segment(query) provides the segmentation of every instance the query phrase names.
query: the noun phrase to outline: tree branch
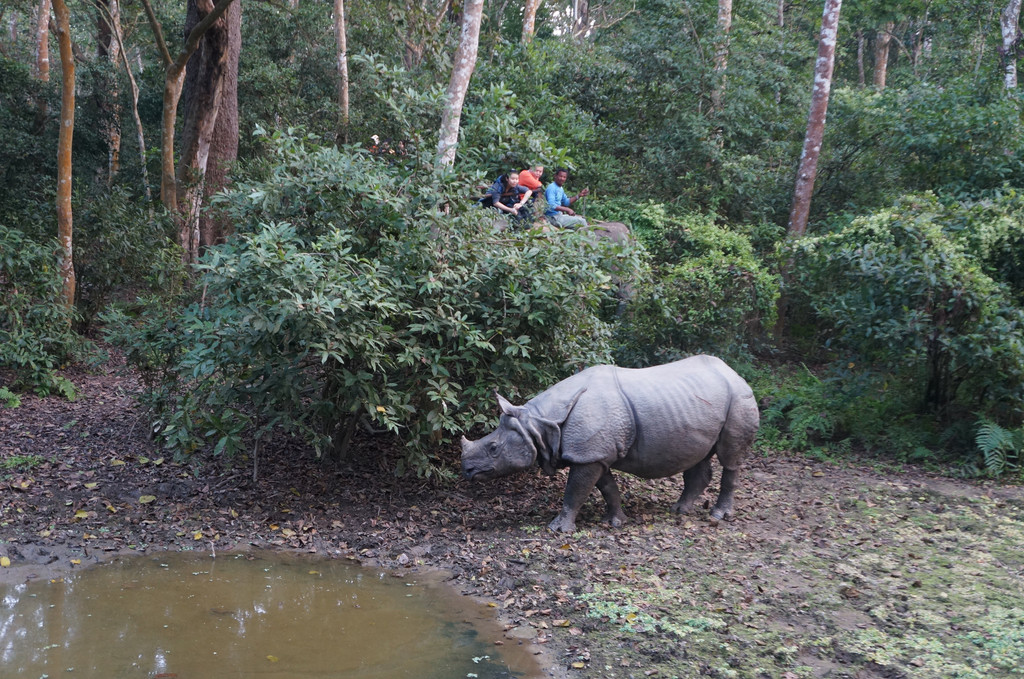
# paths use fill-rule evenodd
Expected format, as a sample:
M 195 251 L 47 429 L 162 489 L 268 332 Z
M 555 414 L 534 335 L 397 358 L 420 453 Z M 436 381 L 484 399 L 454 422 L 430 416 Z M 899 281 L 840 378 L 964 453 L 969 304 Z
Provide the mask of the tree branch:
M 175 62 L 171 57 L 164 39 L 162 28 L 153 10 L 149 0 L 141 0 L 153 31 L 157 46 L 165 67 L 169 66 Z

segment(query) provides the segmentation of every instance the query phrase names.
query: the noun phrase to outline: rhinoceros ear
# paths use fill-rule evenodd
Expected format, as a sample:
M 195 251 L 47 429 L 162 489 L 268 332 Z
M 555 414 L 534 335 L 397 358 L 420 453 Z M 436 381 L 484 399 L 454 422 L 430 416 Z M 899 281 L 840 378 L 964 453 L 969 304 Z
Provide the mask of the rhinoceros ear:
M 556 419 L 548 419 L 536 417 L 530 419 L 531 428 L 541 443 L 538 447 L 538 462 L 543 471 L 551 477 L 555 474 L 561 455 L 561 428 L 579 399 L 587 388 L 582 388 L 564 405 L 564 409 L 554 414 Z
M 520 416 L 526 408 L 523 406 L 515 406 L 510 402 L 495 391 L 495 395 L 502 413 L 510 417 L 516 418 Z

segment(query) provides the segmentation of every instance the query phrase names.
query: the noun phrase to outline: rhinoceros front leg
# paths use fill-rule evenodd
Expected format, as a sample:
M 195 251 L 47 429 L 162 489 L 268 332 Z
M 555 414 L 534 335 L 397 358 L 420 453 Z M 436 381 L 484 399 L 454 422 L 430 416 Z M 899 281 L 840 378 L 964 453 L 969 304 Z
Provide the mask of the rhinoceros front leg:
M 576 531 L 575 520 L 580 508 L 594 488 L 598 481 L 606 471 L 605 467 L 598 463 L 571 466 L 565 491 L 562 510 L 549 525 L 549 530 L 558 532 L 571 533 Z
M 689 513 L 697 499 L 701 496 L 709 484 L 712 477 L 711 460 L 712 455 L 710 453 L 698 464 L 684 472 L 684 488 L 679 499 L 673 506 L 673 512 L 680 514 Z
M 619 527 L 629 519 L 621 509 L 621 496 L 615 479 L 610 470 L 606 470 L 597 482 L 597 488 L 601 493 L 605 500 L 607 507 L 606 513 L 603 520 L 614 527 Z
M 721 480 L 721 487 L 718 499 L 716 503 L 711 510 L 711 516 L 716 519 L 729 519 L 733 518 L 733 502 L 738 470 L 723 469 Z

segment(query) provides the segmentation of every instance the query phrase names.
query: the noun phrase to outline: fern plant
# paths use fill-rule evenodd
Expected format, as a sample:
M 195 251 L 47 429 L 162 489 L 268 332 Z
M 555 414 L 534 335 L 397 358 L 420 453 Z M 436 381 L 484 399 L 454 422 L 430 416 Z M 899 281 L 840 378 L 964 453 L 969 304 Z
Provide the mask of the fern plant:
M 1020 473 L 1024 472 L 1022 465 L 1022 455 L 1024 455 L 1024 426 L 1011 431 L 985 418 L 981 418 L 977 423 L 978 428 L 975 439 L 978 449 L 982 456 L 985 469 L 991 476 L 1001 476 L 1007 473 Z

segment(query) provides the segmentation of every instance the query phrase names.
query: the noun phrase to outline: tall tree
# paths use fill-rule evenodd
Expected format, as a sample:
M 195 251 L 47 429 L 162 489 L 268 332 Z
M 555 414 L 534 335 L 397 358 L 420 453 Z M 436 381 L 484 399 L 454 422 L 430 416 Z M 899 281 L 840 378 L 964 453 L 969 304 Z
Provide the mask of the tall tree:
M 712 92 L 712 112 L 720 110 L 726 83 L 726 75 L 729 53 L 729 35 L 732 24 L 732 0 L 718 0 L 717 34 L 715 40 L 715 48 L 713 72 L 715 82 Z
M 895 23 L 890 21 L 886 23 L 876 31 L 874 46 L 874 60 L 873 83 L 876 89 L 879 91 L 885 90 L 890 49 Z
M 51 10 L 51 0 L 40 0 L 37 9 L 34 48 L 34 74 L 37 79 L 43 82 L 48 82 L 50 69 L 49 54 L 49 29 Z M 45 96 L 40 94 L 36 104 L 36 129 L 41 132 L 44 128 L 47 115 L 47 104 Z
M 522 35 L 521 40 L 524 45 L 531 42 L 535 32 L 536 14 L 541 4 L 541 0 L 525 0 L 523 21 L 522 26 Z
M 60 271 L 64 301 L 69 308 L 74 304 L 76 284 L 73 254 L 72 173 L 72 149 L 75 114 L 75 61 L 71 41 L 69 13 L 65 0 L 53 0 L 53 9 L 55 14 L 62 73 L 61 120 L 58 143 L 58 181 L 56 203 L 59 242 L 61 249 Z
M 483 8 L 483 0 L 465 0 L 462 25 L 459 44 L 455 54 L 452 73 L 446 95 L 446 103 L 442 115 L 437 153 L 437 165 L 451 167 L 454 163 L 459 133 L 462 108 L 472 75 L 476 65 Z
M 195 261 L 199 258 L 201 210 L 204 200 L 211 147 L 220 110 L 229 57 L 230 34 L 228 16 L 230 7 L 224 13 L 211 22 L 200 38 L 196 49 L 188 60 L 183 90 L 183 114 L 180 156 L 176 170 L 177 198 L 181 214 L 180 242 L 185 249 L 187 261 Z M 186 34 L 190 34 L 215 8 L 213 0 L 188 0 L 185 28 Z
M 38 4 L 34 46 L 35 78 L 45 82 L 49 81 L 49 27 L 51 11 L 51 0 L 40 0 Z
M 1004 80 L 1004 87 L 1008 90 L 1015 90 L 1017 86 L 1017 54 L 1021 44 L 1021 34 L 1019 22 L 1022 0 L 1010 0 L 1001 13 L 1001 23 L 1002 45 L 1000 52 L 1003 60 Z
M 338 74 L 338 100 L 340 112 L 338 136 L 343 143 L 347 143 L 348 139 L 349 113 L 349 82 L 346 27 L 345 18 L 345 7 L 344 0 L 334 0 L 334 28 L 337 51 L 336 61 Z
M 793 237 L 801 237 L 806 230 L 823 136 L 832 79 L 839 18 L 842 0 L 825 0 L 818 54 L 815 66 L 814 81 L 805 139 L 796 178 L 793 201 L 788 226 L 788 234 Z
M 121 137 L 121 112 L 117 79 L 115 75 L 120 57 L 120 13 L 119 0 L 95 0 L 97 15 L 97 50 L 101 63 L 97 64 L 97 85 L 95 94 L 102 132 L 108 148 L 107 184 L 111 184 L 119 171 L 120 165 Z M 102 61 L 109 61 L 108 68 Z
M 165 70 L 161 132 L 161 201 L 170 214 L 179 216 L 178 181 L 176 173 L 174 147 L 177 107 L 182 93 L 186 72 L 186 66 L 191 56 L 197 49 L 204 34 L 223 14 L 234 0 L 220 0 L 189 32 L 182 50 L 176 58 L 172 58 L 166 44 L 162 28 L 149 0 L 141 0 L 148 16 Z M 179 243 L 183 249 L 183 258 L 186 262 L 191 261 L 198 248 L 198 242 L 193 249 L 193 234 L 199 230 L 194 228 L 190 219 L 186 218 L 179 221 Z
M 229 44 L 219 108 L 209 150 L 209 155 L 204 178 L 204 200 L 227 186 L 229 182 L 229 170 L 237 159 L 239 144 L 238 77 L 241 48 L 242 4 L 237 2 L 229 7 L 225 15 L 227 19 Z M 205 210 L 200 214 L 200 247 L 207 247 L 223 241 L 232 228 L 229 220 L 212 216 Z

